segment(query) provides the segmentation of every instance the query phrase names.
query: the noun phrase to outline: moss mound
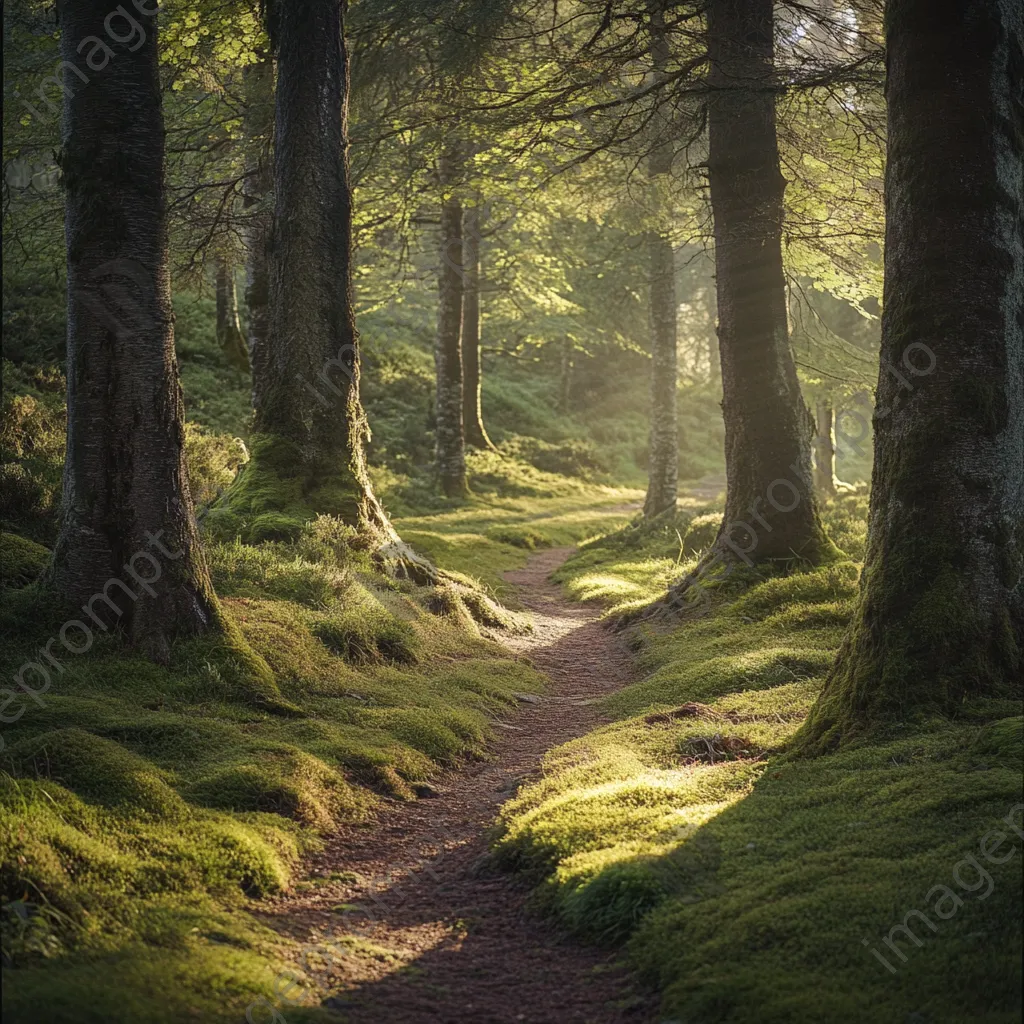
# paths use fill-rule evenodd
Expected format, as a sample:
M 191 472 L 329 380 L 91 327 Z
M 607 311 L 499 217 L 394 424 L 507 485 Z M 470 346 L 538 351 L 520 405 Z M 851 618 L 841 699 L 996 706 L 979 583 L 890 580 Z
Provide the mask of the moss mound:
M 40 544 L 15 534 L 0 532 L 0 587 L 12 589 L 22 587 L 34 581 L 44 569 L 49 559 L 50 550 Z
M 7 754 L 12 770 L 20 775 L 51 779 L 88 800 L 97 802 L 108 808 L 119 808 L 124 814 L 152 816 L 170 819 L 185 817 L 188 812 L 185 803 L 166 781 L 163 773 L 148 761 L 110 740 L 75 727 L 45 732 L 10 745 Z

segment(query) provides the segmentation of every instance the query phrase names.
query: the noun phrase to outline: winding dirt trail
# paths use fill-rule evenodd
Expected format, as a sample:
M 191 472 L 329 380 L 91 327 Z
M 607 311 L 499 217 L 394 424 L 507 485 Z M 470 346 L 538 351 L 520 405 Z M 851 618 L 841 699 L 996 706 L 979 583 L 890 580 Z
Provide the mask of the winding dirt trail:
M 333 938 L 333 957 L 321 962 L 313 952 L 306 957 L 306 970 L 322 968 L 334 995 L 324 1003 L 353 1024 L 570 1024 L 639 1024 L 657 1019 L 649 999 L 636 993 L 613 955 L 579 945 L 524 908 L 528 890 L 518 879 L 486 866 L 487 831 L 518 782 L 539 775 L 541 758 L 547 750 L 594 727 L 602 721 L 594 706 L 596 698 L 625 684 L 630 678 L 630 658 L 619 637 L 599 625 L 597 609 L 568 602 L 548 577 L 574 550 L 562 547 L 534 555 L 525 568 L 505 573 L 533 618 L 534 633 L 505 642 L 551 677 L 544 695 L 523 701 L 517 714 L 500 723 L 489 761 L 469 764 L 437 780 L 435 798 L 387 805 L 369 827 L 345 827 L 311 865 L 312 877 L 356 873 L 285 898 L 268 908 L 268 924 L 306 944 Z M 354 905 L 371 908 L 371 919 Z M 278 1009 L 287 1020 L 287 1006 Z

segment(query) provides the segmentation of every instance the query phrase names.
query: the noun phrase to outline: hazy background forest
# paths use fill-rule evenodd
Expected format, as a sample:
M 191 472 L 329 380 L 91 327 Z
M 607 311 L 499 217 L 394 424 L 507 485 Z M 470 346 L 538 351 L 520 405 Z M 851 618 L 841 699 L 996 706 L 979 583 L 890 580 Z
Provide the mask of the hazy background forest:
M 1020 1017 L 1021 680 L 1024 676 L 1024 13 L 1016 2 L 501 0 L 164 0 L 11 0 L 4 5 L 3 375 L 0 533 L 0 856 L 5 1016 L 14 1021 L 316 1021 L 1007 1022 Z

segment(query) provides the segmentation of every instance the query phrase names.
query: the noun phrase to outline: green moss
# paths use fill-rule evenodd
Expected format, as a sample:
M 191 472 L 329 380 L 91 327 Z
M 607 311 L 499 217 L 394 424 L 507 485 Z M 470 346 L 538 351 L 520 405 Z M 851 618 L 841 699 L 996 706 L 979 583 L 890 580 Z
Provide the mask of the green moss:
M 15 588 L 24 586 L 36 579 L 45 567 L 51 554 L 47 548 L 28 539 L 14 534 L 0 532 L 0 586 L 7 588 Z
M 300 452 L 291 443 L 275 437 L 258 435 L 251 438 L 249 459 L 230 486 L 210 509 L 204 521 L 205 528 L 216 538 L 228 541 L 238 538 L 253 545 L 267 540 L 292 541 L 299 537 L 305 524 L 322 514 L 332 515 L 349 524 L 359 523 L 364 515 L 363 494 L 351 474 L 343 472 L 332 475 L 313 472 L 306 468 Z
M 418 637 L 412 625 L 389 613 L 379 602 L 365 603 L 359 606 L 343 608 L 330 617 L 324 617 L 314 621 L 311 631 L 329 650 L 355 665 L 388 662 L 414 664 L 417 660 Z
M 199 780 L 187 790 L 188 799 L 203 806 L 240 811 L 262 811 L 294 819 L 305 824 L 327 829 L 336 819 L 359 817 L 367 805 L 346 781 L 342 774 L 319 759 L 293 747 L 283 746 L 253 752 L 251 760 L 222 768 Z
M 126 814 L 172 819 L 186 816 L 186 805 L 165 779 L 162 773 L 143 758 L 126 750 L 118 744 L 75 727 L 42 733 L 11 745 L 6 753 L 10 770 L 24 776 L 51 779 L 84 797 L 108 807 L 120 809 Z
M 170 665 L 160 666 L 126 651 L 113 634 L 98 636 L 91 652 L 72 658 L 58 645 L 52 652 L 60 661 L 41 707 L 27 700 L 18 721 L 4 724 L 0 785 L 0 900 L 11 908 L 4 916 L 4 947 L 15 962 L 4 1013 L 12 1019 L 59 1019 L 90 972 L 108 970 L 128 987 L 116 1006 L 105 993 L 95 1002 L 110 1019 L 186 1019 L 194 1006 L 212 1020 L 237 1019 L 266 988 L 276 954 L 260 936 L 245 901 L 289 886 L 300 859 L 341 821 L 364 821 L 381 796 L 414 800 L 415 786 L 458 758 L 482 753 L 491 716 L 515 704 L 514 693 L 540 689 L 540 676 L 481 637 L 465 607 L 478 598 L 477 614 L 508 615 L 462 579 L 447 580 L 461 613 L 440 619 L 423 607 L 439 589 L 387 580 L 352 543 L 353 531 L 331 516 L 318 516 L 289 541 L 212 545 L 211 562 L 222 596 L 223 631 L 173 645 Z M 35 586 L 3 593 L 0 669 L 8 675 L 59 629 L 66 612 Z M 155 1004 L 152 985 L 163 979 L 186 987 L 180 996 Z M 202 985 L 221 985 L 223 1007 Z M 235 934 L 230 944 L 206 936 Z
M 910 909 L 928 910 L 927 893 L 939 882 L 957 889 L 952 870 L 1021 800 L 1022 727 L 1018 702 L 985 699 L 962 706 L 959 723 L 936 717 L 892 737 L 864 736 L 856 747 L 806 762 L 789 754 L 794 736 L 818 697 L 857 601 L 857 565 L 841 562 L 814 570 L 745 581 L 744 587 L 710 605 L 704 617 L 671 627 L 633 626 L 630 635 L 642 677 L 602 703 L 614 721 L 547 754 L 543 778 L 523 789 L 502 810 L 495 847 L 498 863 L 527 873 L 537 885 L 534 901 L 583 938 L 626 946 L 631 964 L 663 993 L 660 1017 L 682 1020 L 811 1024 L 824 1019 L 876 1023 L 919 1018 L 949 1024 L 968 1019 L 1003 1024 L 1019 1015 L 1021 883 L 1016 833 L 1001 826 L 1017 850 L 1005 864 L 985 864 L 994 886 L 989 900 L 958 889 L 965 903 L 952 920 L 936 920 L 937 934 L 921 928 L 923 948 L 903 942 L 909 961 L 895 977 L 871 955 Z M 605 599 L 615 600 L 614 581 L 625 584 L 669 561 L 650 558 L 654 547 L 616 548 L 609 537 L 567 563 L 561 576 L 576 593 L 603 571 Z M 963 868 L 966 887 L 978 876 Z
M 528 551 L 533 551 L 539 548 L 550 547 L 552 543 L 550 539 L 537 531 L 527 527 L 519 526 L 489 528 L 486 535 L 489 539 L 500 543 L 522 548 Z
M 643 492 L 594 486 L 585 487 L 571 482 L 562 493 L 552 486 L 535 498 L 486 495 L 474 483 L 475 498 L 462 507 L 394 519 L 401 537 L 442 569 L 459 574 L 502 601 L 512 600 L 514 591 L 504 579 L 504 572 L 526 564 L 528 548 L 508 540 L 520 538 L 527 530 L 536 548 L 576 544 L 613 531 L 629 520 L 632 511 L 623 503 L 637 503 Z M 502 533 L 506 539 L 495 539 Z

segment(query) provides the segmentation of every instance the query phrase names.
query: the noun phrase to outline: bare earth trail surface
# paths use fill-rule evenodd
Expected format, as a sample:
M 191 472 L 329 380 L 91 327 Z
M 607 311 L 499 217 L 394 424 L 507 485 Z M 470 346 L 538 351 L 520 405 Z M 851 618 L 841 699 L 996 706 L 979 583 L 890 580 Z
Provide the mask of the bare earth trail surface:
M 487 865 L 488 833 L 501 806 L 524 780 L 538 777 L 544 752 L 595 727 L 603 720 L 594 706 L 599 698 L 630 681 L 630 657 L 620 637 L 600 625 L 596 608 L 568 602 L 548 577 L 574 550 L 560 547 L 534 555 L 525 567 L 505 574 L 533 619 L 533 633 L 504 641 L 551 678 L 543 696 L 524 695 L 518 712 L 500 724 L 487 761 L 467 764 L 436 780 L 434 798 L 387 803 L 370 826 L 342 828 L 310 865 L 314 888 L 286 896 L 268 908 L 267 923 L 312 948 L 319 941 L 331 941 L 332 949 L 305 953 L 303 969 L 322 973 L 334 995 L 325 1003 L 353 1023 L 426 1022 L 444 1024 L 569 1024 L 644 1024 L 657 1018 L 650 1000 L 632 990 L 614 955 L 579 944 L 525 908 L 529 888 L 519 880 Z M 289 1007 L 281 1001 L 277 1009 L 287 1020 Z

